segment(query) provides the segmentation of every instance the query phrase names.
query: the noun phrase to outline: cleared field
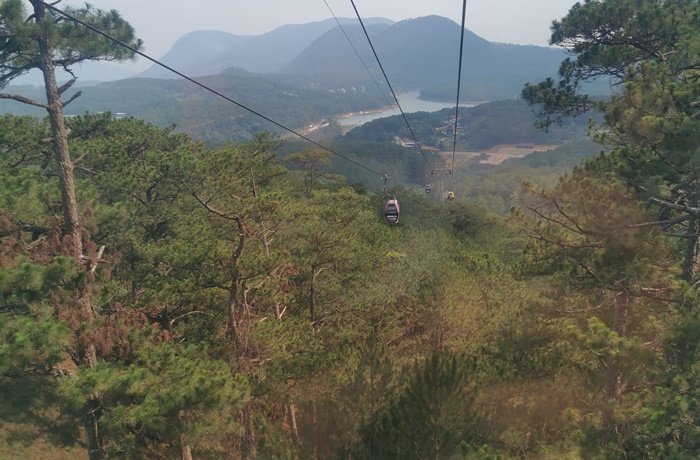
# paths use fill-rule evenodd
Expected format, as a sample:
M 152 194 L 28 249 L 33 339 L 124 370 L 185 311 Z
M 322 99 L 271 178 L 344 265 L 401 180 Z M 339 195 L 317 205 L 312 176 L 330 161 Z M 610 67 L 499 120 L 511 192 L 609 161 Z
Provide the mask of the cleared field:
M 502 144 L 483 151 L 475 151 L 455 152 L 455 163 L 458 164 L 462 162 L 476 158 L 480 158 L 479 163 L 484 164 L 499 164 L 508 159 L 522 157 L 532 153 L 552 150 L 561 146 L 557 144 Z M 452 161 L 452 152 L 440 152 L 440 155 L 448 166 Z

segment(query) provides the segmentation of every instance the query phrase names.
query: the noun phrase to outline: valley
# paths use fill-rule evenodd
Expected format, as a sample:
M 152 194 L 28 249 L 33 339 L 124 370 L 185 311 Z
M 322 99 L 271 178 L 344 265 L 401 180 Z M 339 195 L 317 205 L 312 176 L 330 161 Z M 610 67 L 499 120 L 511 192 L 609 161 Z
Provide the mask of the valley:
M 692 459 L 700 452 L 700 101 L 697 69 L 700 58 L 700 1 L 602 0 L 575 3 L 567 16 L 551 21 L 551 48 L 488 42 L 447 17 L 432 14 L 398 21 L 375 17 L 366 23 L 378 51 L 364 43 L 365 27 L 346 19 L 285 25 L 256 36 L 199 29 L 179 38 L 162 60 L 189 75 L 178 79 L 158 65 L 132 78 L 80 82 L 83 62 L 132 60 L 145 45 L 119 11 L 30 0 L 0 0 L 0 457 L 24 459 L 334 460 Z M 156 7 L 169 31 L 184 1 Z M 42 73 L 41 85 L 12 85 L 29 68 Z M 219 5 L 216 14 L 250 12 L 263 4 Z M 402 114 L 388 99 L 388 78 L 401 102 Z M 486 2 L 505 31 L 505 12 Z M 455 107 L 447 101 L 458 92 L 466 102 Z M 295 12 L 306 2 L 278 3 Z M 209 12 L 211 4 L 186 4 Z M 382 79 L 372 58 L 382 59 Z M 141 1 L 138 14 L 154 6 Z M 530 1 L 525 14 L 541 7 Z M 524 13 L 516 25 L 528 28 Z

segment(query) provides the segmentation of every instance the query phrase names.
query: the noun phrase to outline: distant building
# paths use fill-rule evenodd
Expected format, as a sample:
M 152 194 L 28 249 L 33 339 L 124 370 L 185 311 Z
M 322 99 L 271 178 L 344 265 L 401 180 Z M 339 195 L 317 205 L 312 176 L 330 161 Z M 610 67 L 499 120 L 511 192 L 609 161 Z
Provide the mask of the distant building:
M 415 141 L 411 139 L 401 138 L 399 137 L 395 137 L 395 143 L 403 147 L 417 147 L 417 145 Z
M 455 132 L 455 125 L 451 122 L 449 122 L 443 126 L 436 129 L 438 131 L 444 135 L 447 136 L 454 136 Z

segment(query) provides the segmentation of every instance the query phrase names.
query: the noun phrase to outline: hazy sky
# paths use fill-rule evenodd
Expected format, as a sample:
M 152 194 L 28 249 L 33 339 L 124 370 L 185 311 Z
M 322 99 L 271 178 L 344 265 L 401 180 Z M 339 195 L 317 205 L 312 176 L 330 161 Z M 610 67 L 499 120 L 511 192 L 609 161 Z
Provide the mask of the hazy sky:
M 117 9 L 135 28 L 138 36 L 144 40 L 146 54 L 156 59 L 161 58 L 182 35 L 195 30 L 215 30 L 228 32 L 237 35 L 258 35 L 272 30 L 284 24 L 298 24 L 332 18 L 326 2 L 338 17 L 356 18 L 351 0 L 266 0 L 87 0 L 99 9 Z M 576 0 L 467 0 L 466 28 L 489 41 L 519 44 L 547 45 L 552 20 L 564 17 Z M 362 18 L 383 17 L 396 21 L 430 15 L 440 15 L 461 23 L 462 2 L 458 0 L 354 0 Z M 55 6 L 60 8 L 70 5 L 82 6 L 86 1 L 64 0 Z M 146 67 L 151 63 L 141 62 Z

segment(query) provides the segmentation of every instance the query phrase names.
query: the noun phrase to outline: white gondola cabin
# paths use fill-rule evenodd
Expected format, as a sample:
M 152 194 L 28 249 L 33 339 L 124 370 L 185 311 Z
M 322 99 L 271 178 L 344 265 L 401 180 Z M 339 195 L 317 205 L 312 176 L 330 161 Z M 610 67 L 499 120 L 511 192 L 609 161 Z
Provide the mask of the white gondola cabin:
M 398 223 L 399 219 L 400 210 L 398 201 L 395 199 L 390 199 L 385 206 L 385 217 L 388 222 L 393 223 Z

